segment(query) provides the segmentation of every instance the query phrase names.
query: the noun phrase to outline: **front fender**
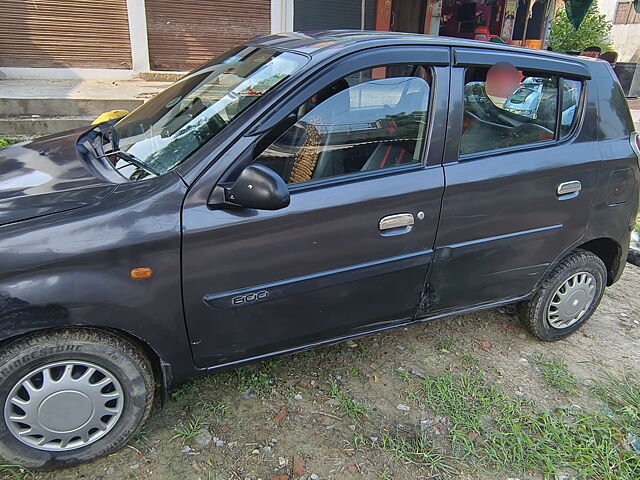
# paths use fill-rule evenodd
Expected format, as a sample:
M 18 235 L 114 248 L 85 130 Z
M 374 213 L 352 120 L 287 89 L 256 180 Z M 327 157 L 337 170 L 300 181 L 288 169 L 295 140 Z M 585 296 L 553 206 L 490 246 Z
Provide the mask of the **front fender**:
M 31 331 L 71 326 L 83 326 L 118 330 L 138 339 L 157 354 L 161 362 L 171 364 L 175 380 L 184 379 L 195 371 L 183 317 L 180 269 L 180 209 L 186 188 L 175 175 L 166 175 L 150 181 L 119 185 L 115 192 L 100 203 L 74 210 L 0 226 L 0 340 L 12 338 Z M 153 268 L 152 278 L 138 280 L 131 278 L 130 269 L 143 266 Z

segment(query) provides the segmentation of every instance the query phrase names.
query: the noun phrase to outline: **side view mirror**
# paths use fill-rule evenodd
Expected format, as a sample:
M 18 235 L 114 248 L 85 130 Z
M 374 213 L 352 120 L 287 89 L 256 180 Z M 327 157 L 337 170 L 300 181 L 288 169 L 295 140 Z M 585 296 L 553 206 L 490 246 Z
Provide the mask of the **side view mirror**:
M 282 178 L 271 169 L 261 164 L 252 164 L 243 169 L 236 181 L 230 187 L 216 186 L 210 196 L 208 203 L 210 207 L 217 208 L 242 207 L 263 210 L 277 210 L 288 206 L 290 202 L 290 197 L 288 189 Z

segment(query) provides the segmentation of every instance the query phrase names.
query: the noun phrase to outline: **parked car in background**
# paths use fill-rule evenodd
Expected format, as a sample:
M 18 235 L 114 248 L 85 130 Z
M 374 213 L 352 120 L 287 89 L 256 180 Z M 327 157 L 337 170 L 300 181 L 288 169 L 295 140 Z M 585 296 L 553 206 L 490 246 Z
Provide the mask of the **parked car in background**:
M 622 275 L 638 204 L 638 141 L 623 93 L 607 63 L 490 43 L 402 34 L 342 31 L 262 37 L 231 50 L 194 71 L 122 119 L 10 146 L 0 153 L 0 456 L 10 463 L 37 469 L 66 467 L 100 457 L 121 448 L 147 419 L 156 393 L 164 398 L 168 389 L 187 378 L 294 351 L 418 322 L 516 302 L 523 322 L 542 341 L 559 341 L 576 331 L 592 316 L 606 288 Z M 496 62 L 508 63 L 518 71 L 520 93 L 496 103 L 486 92 L 488 74 Z
M 557 95 L 558 89 L 551 78 L 547 79 L 528 77 L 523 81 L 521 85 L 504 103 L 504 109 L 510 112 L 533 119 L 537 118 L 539 106 L 543 108 L 549 105 L 553 107 L 554 103 L 552 99 L 543 99 L 543 95 Z M 580 96 L 581 85 L 575 82 L 563 82 L 562 87 L 562 104 L 561 125 L 565 127 L 570 127 L 573 121 Z M 544 116 L 544 111 L 540 113 Z

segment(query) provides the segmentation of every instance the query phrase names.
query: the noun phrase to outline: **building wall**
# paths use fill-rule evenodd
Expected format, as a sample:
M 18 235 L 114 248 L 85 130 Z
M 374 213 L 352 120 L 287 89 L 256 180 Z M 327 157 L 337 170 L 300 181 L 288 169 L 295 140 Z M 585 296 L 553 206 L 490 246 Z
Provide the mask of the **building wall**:
M 614 24 L 611 33 L 614 49 L 619 54 L 618 61 L 623 62 L 638 62 L 640 59 L 640 23 L 633 23 L 629 24 Z M 609 21 L 613 22 L 615 16 L 618 0 L 599 0 L 598 5 L 600 12 L 605 15 Z
M 270 18 L 270 0 L 244 0 L 240 2 L 233 0 L 198 1 L 190 0 L 145 0 L 150 68 L 155 71 L 185 71 L 190 70 L 215 57 L 227 50 L 257 35 L 269 34 L 271 25 Z
M 293 0 L 250 0 L 239 2 L 227 0 L 0 0 L 0 78 L 35 79 L 82 79 L 123 80 L 132 78 L 143 72 L 158 70 L 188 70 L 228 48 L 258 34 L 267 34 L 293 30 Z

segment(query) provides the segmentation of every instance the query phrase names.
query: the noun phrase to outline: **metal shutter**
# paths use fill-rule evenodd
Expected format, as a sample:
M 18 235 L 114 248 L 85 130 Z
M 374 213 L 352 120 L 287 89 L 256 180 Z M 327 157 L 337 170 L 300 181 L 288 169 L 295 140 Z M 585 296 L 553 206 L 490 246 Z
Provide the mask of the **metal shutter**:
M 299 31 L 328 30 L 326 29 L 361 29 L 361 0 L 327 0 L 323 1 L 311 0 L 294 0 L 294 30 Z M 365 0 L 365 29 L 372 30 L 375 28 L 375 18 L 376 0 Z
M 25 67 L 67 67 L 132 68 L 126 0 L 0 0 L 0 66 Z
M 258 34 L 268 34 L 270 30 L 270 0 L 247 0 L 240 2 L 229 0 L 146 0 L 146 10 L 150 61 L 152 70 L 173 70 L 182 71 L 191 69 L 232 47 Z

